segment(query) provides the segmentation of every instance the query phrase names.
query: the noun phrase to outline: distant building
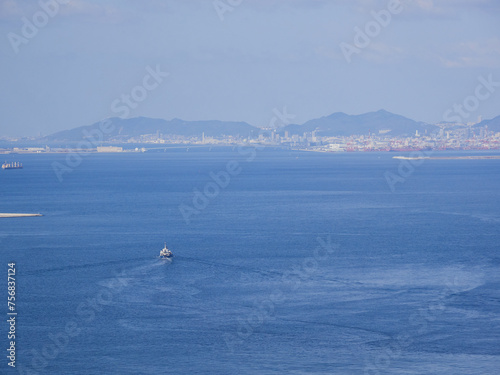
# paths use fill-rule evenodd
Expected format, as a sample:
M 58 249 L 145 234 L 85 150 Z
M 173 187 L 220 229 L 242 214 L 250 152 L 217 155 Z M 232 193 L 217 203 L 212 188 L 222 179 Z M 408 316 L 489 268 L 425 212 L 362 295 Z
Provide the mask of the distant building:
M 123 147 L 107 146 L 103 146 L 105 147 L 97 147 L 97 152 L 102 153 L 108 153 L 123 152 Z
M 346 147 L 346 145 L 344 144 L 329 144 L 328 146 L 328 150 L 337 152 L 341 152 L 345 151 Z

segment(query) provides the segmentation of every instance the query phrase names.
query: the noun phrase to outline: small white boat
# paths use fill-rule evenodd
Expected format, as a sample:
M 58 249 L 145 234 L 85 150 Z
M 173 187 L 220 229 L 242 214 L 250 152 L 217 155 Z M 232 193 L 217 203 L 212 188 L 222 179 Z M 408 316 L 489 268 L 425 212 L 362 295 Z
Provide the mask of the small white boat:
M 160 257 L 162 259 L 171 259 L 173 256 L 173 254 L 167 247 L 165 242 L 164 247 L 160 252 L 159 258 Z

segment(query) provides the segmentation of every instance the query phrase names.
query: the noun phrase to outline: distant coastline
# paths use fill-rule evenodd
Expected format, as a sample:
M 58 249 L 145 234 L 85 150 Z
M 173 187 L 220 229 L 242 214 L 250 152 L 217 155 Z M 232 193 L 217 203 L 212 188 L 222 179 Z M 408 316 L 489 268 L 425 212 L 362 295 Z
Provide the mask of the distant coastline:
M 340 112 L 307 121 L 301 125 L 290 123 L 290 118 L 277 111 L 267 126 L 257 127 L 244 122 L 224 121 L 187 121 L 179 119 L 168 120 L 144 117 L 122 118 L 114 117 L 88 125 L 61 131 L 46 136 L 32 137 L 10 137 L 0 135 L 0 154 L 19 153 L 92 153 L 145 152 L 169 147 L 220 146 L 229 146 L 234 147 L 248 145 L 279 147 L 286 149 L 325 152 L 369 152 L 378 151 L 405 152 L 434 150 L 439 151 L 450 151 L 495 150 L 500 149 L 500 116 L 485 121 L 480 117 L 475 121 L 465 123 L 457 122 L 445 122 L 430 124 L 417 121 L 383 110 L 357 115 L 350 115 Z
M 394 156 L 393 159 L 414 160 L 467 160 L 490 159 L 500 159 L 500 155 L 477 155 L 473 156 L 446 156 L 424 157 L 426 156 L 418 157 L 417 157 Z

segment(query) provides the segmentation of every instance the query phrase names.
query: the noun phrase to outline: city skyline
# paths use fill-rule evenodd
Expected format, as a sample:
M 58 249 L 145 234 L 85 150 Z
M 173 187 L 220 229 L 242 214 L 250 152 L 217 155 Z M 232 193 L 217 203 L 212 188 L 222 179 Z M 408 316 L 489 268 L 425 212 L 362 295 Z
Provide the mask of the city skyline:
M 52 138 L 34 138 L 10 139 L 0 136 L 0 140 L 10 142 L 10 147 L 0 149 L 0 154 L 47 153 L 68 153 L 81 155 L 89 153 L 105 153 L 140 152 L 166 150 L 171 146 L 185 147 L 188 151 L 190 146 L 211 146 L 226 146 L 239 147 L 251 145 L 258 147 L 275 146 L 282 149 L 322 152 L 355 152 L 390 151 L 403 152 L 477 150 L 500 150 L 500 133 L 498 129 L 498 122 L 491 122 L 493 129 L 488 128 L 489 121 L 467 124 L 440 124 L 433 127 L 421 127 L 412 134 L 399 134 L 388 129 L 368 130 L 368 134 L 333 135 L 329 135 L 317 128 L 311 131 L 304 129 L 292 129 L 288 126 L 263 129 L 255 128 L 245 136 L 233 130 L 233 134 L 218 134 L 206 135 L 202 128 L 180 135 L 175 132 L 163 133 L 159 129 L 152 133 L 143 133 L 137 128 L 139 135 L 126 134 L 127 130 L 122 134 L 123 126 L 107 119 L 88 127 L 73 129 L 73 132 L 59 132 Z M 34 141 L 32 146 L 24 147 L 19 145 L 27 141 Z M 72 145 L 61 146 L 61 142 L 68 142 Z M 80 139 L 74 138 L 75 134 L 79 135 Z
M 422 126 L 431 126 L 444 128 L 451 127 L 470 127 L 478 125 L 484 122 L 496 121 L 500 114 L 492 118 L 484 118 L 481 114 L 476 118 L 472 118 L 468 121 L 464 122 L 450 122 L 442 121 L 435 123 L 431 123 L 419 122 L 400 115 L 388 112 L 383 109 L 372 112 L 357 114 L 347 114 L 343 112 L 337 112 L 317 118 L 309 119 L 302 124 L 298 124 L 292 121 L 296 116 L 288 112 L 286 107 L 281 110 L 274 108 L 274 115 L 267 124 L 260 124 L 263 126 L 256 126 L 247 122 L 241 122 L 213 120 L 186 121 L 176 118 L 172 119 L 150 118 L 144 116 L 140 116 L 128 118 L 111 117 L 89 124 L 83 125 L 78 127 L 63 129 L 57 132 L 50 134 L 30 134 L 23 137 L 9 136 L 0 133 L 0 140 L 14 141 L 19 140 L 42 140 L 47 137 L 53 137 L 60 133 L 71 131 L 83 130 L 80 135 L 85 139 L 85 130 L 104 122 L 116 120 L 138 120 L 155 121 L 178 122 L 182 124 L 201 124 L 206 123 L 209 128 L 212 123 L 224 124 L 228 127 L 241 124 L 249 126 L 256 130 L 273 130 L 283 132 L 286 127 L 290 125 L 298 128 L 299 133 L 308 132 L 308 130 L 301 130 L 300 128 L 306 126 L 310 123 L 316 121 L 320 121 L 336 115 L 344 115 L 351 118 L 370 115 L 378 113 L 384 113 L 390 116 L 402 117 L 402 119 L 411 121 Z M 182 135 L 182 133 L 168 132 L 164 134 L 177 135 Z M 363 133 L 354 131 L 351 135 L 363 135 Z M 200 132 L 204 132 L 206 128 L 200 128 Z M 140 134 L 146 135 L 151 133 L 145 132 Z M 399 130 L 397 125 L 393 130 Z M 159 134 L 159 129 L 154 132 Z M 322 131 L 318 127 L 316 130 Z M 379 134 L 385 134 L 385 131 Z M 377 130 L 373 132 L 376 134 Z

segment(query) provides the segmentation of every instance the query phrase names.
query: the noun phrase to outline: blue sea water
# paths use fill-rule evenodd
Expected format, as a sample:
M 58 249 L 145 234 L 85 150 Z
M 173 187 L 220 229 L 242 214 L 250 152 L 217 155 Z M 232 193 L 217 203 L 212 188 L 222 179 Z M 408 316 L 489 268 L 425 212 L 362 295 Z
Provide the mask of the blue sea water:
M 16 369 L 9 368 L 5 355 L 0 364 L 1 374 L 461 374 L 497 374 L 500 369 L 500 191 L 500 160 L 428 160 L 417 166 L 393 158 L 391 153 L 326 154 L 291 151 L 212 148 L 145 153 L 87 155 L 59 180 L 53 169 L 54 161 L 66 165 L 65 155 L 17 155 L 25 169 L 0 172 L 0 212 L 41 212 L 43 217 L 0 220 L 0 269 L 6 281 L 8 261 L 17 263 Z M 156 258 L 165 241 L 176 257 L 170 262 Z M 0 342 L 5 354 L 8 347 L 7 322 L 0 325 Z M 7 318 L 7 285 L 4 281 L 0 312 Z M 399 178 L 392 192 L 386 179 L 388 171 Z M 214 174 L 221 178 L 219 188 L 212 179 Z

